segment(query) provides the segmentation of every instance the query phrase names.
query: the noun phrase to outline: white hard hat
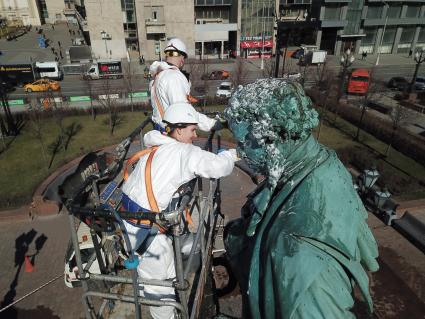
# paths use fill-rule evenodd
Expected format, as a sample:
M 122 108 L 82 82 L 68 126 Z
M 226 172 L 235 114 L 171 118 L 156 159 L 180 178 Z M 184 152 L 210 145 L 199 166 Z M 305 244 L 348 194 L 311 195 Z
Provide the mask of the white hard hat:
M 187 57 L 187 51 L 186 46 L 182 40 L 178 38 L 173 38 L 169 40 L 164 50 L 164 52 L 175 52 L 180 55 L 183 55 L 186 59 Z
M 172 127 L 183 127 L 189 124 L 198 124 L 198 115 L 196 111 L 191 104 L 184 102 L 172 104 L 166 110 L 163 118 L 163 122 Z

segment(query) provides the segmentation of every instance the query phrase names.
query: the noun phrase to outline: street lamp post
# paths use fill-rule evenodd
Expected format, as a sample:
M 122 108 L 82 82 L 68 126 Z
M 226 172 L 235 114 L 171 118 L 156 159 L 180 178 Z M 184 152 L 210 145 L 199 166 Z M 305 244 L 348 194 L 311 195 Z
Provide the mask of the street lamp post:
M 422 48 L 420 51 L 416 51 L 415 56 L 414 54 L 414 59 L 416 63 L 415 71 L 410 84 L 409 87 L 409 94 L 410 92 L 411 94 L 415 87 L 415 84 L 418 72 L 419 69 L 421 64 L 425 61 L 425 56 L 424 51 Z
M 104 40 L 105 44 L 106 56 L 108 56 L 108 52 L 107 41 L 108 36 L 107 38 L 107 33 L 105 31 L 101 31 L 101 38 Z
M 362 191 L 365 192 L 373 187 L 376 182 L 380 176 L 380 175 L 375 166 L 371 166 L 373 167 L 370 169 L 365 169 L 361 175 L 361 177 L 360 175 L 362 185 L 361 186 Z
M 350 49 L 347 49 L 343 54 L 340 61 L 342 68 L 341 83 L 339 88 L 338 97 L 338 101 L 339 101 L 342 95 L 345 85 L 345 80 L 347 72 L 348 67 L 350 67 L 354 61 L 355 59 Z
M 261 64 L 260 69 L 263 70 L 264 68 L 264 47 L 265 35 L 264 37 L 265 29 L 265 24 L 264 9 L 265 9 L 264 5 L 264 1 L 263 0 L 262 16 L 263 20 L 262 29 L 262 39 L 261 56 Z
M 382 1 L 386 7 L 386 17 L 384 25 L 382 34 L 380 40 L 378 49 L 377 56 L 375 64 L 375 66 L 378 66 L 379 64 L 380 55 L 384 37 L 388 20 L 388 10 L 389 6 L 387 2 L 383 1 Z

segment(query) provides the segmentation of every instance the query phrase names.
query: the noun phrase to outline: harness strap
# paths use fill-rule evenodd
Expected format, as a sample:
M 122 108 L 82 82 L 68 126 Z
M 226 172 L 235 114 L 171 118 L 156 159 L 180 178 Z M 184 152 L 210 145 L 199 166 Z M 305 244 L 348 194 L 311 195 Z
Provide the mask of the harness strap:
M 152 85 L 153 89 L 152 90 L 156 105 L 160 114 L 161 118 L 165 117 L 164 116 L 164 109 L 158 97 L 156 83 L 157 76 L 160 74 L 158 73 L 155 77 L 155 78 Z
M 157 202 L 153 192 L 152 184 L 151 169 L 153 157 L 156 151 L 156 149 L 154 149 L 149 155 L 145 168 L 145 183 L 147 194 L 148 200 L 150 207 L 153 212 L 159 212 L 159 208 L 157 204 Z
M 190 212 L 188 208 L 186 206 L 185 210 L 185 214 L 187 223 L 191 226 L 193 227 L 194 225 L 193 220 L 192 220 Z
M 155 146 L 154 147 L 143 150 L 136 153 L 132 156 L 130 158 L 127 162 L 125 167 L 124 170 L 123 177 L 125 182 L 128 179 L 129 175 L 128 171 L 129 167 L 139 160 L 140 158 L 141 157 L 149 153 L 150 153 L 158 148 L 159 147 Z
M 158 146 L 154 146 L 154 147 L 140 151 L 134 154 L 127 162 L 124 171 L 124 180 L 127 180 L 129 176 L 128 171 L 129 166 L 133 164 L 140 159 L 143 155 L 149 154 L 145 168 L 145 185 L 147 193 L 148 200 L 150 207 L 151 211 L 159 213 L 159 208 L 157 204 L 156 199 L 153 192 L 152 184 L 151 171 L 151 167 L 153 156 L 158 148 Z M 152 222 L 145 220 L 140 220 L 129 218 L 128 221 L 134 224 L 148 226 L 152 226 Z M 155 224 L 159 229 L 160 233 L 165 233 L 166 229 L 157 224 Z
M 145 167 L 145 185 L 147 193 L 148 200 L 151 211 L 159 213 L 160 211 L 155 196 L 153 192 L 152 184 L 151 169 L 153 157 L 158 148 L 159 147 L 155 147 L 150 153 Z M 166 231 L 167 230 L 158 224 L 155 224 L 158 226 L 159 230 L 161 233 L 165 233 Z
M 153 79 L 152 90 L 153 96 L 159 112 L 162 119 L 163 119 L 165 111 L 164 112 L 164 108 L 158 96 L 157 87 L 155 84 L 156 84 L 156 79 L 157 79 L 159 75 L 163 70 L 162 70 L 156 74 L 154 80 Z M 190 95 L 187 95 L 187 100 L 188 98 L 189 103 L 194 103 L 198 102 L 198 100 Z M 171 69 L 179 71 L 179 69 L 175 67 L 173 67 L 169 69 Z

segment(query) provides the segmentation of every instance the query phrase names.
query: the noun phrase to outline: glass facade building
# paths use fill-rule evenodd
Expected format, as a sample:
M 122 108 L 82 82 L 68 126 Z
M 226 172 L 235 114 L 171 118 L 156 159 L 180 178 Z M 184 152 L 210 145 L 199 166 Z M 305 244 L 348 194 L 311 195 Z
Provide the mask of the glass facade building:
M 363 0 L 340 1 L 336 0 L 320 0 L 320 23 L 321 27 L 316 38 L 316 43 L 321 49 L 326 50 L 331 54 L 340 54 L 349 48 L 358 53 L 366 52 L 371 54 L 382 53 L 405 53 L 416 48 L 425 47 L 425 42 L 422 35 L 425 31 L 425 1 L 395 1 Z
M 273 45 L 273 39 L 275 20 L 274 22 L 275 4 L 275 0 L 241 0 L 241 30 L 240 35 L 241 51 L 241 55 L 248 58 L 253 57 L 260 57 L 262 53 L 265 56 L 271 56 L 271 53 Z

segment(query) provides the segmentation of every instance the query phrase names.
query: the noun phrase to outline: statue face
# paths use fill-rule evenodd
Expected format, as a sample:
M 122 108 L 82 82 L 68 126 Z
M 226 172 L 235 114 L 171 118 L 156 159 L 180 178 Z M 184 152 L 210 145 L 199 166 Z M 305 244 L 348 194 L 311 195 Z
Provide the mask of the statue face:
M 268 177 L 272 184 L 280 180 L 283 174 L 289 174 L 299 166 L 291 156 L 301 143 L 309 138 L 311 131 L 318 123 L 317 113 L 311 106 L 311 101 L 305 94 L 299 83 L 277 79 L 261 79 L 244 87 L 239 86 L 229 101 L 229 105 L 224 112 L 230 128 L 238 142 L 238 149 L 240 154 L 254 171 Z
M 238 142 L 238 151 L 241 156 L 246 160 L 248 164 L 253 170 L 258 172 L 265 173 L 266 171 L 266 154 L 265 149 L 260 146 L 257 141 L 252 132 L 252 127 L 249 123 L 243 122 L 239 123 L 231 122 L 230 127 L 234 135 Z

